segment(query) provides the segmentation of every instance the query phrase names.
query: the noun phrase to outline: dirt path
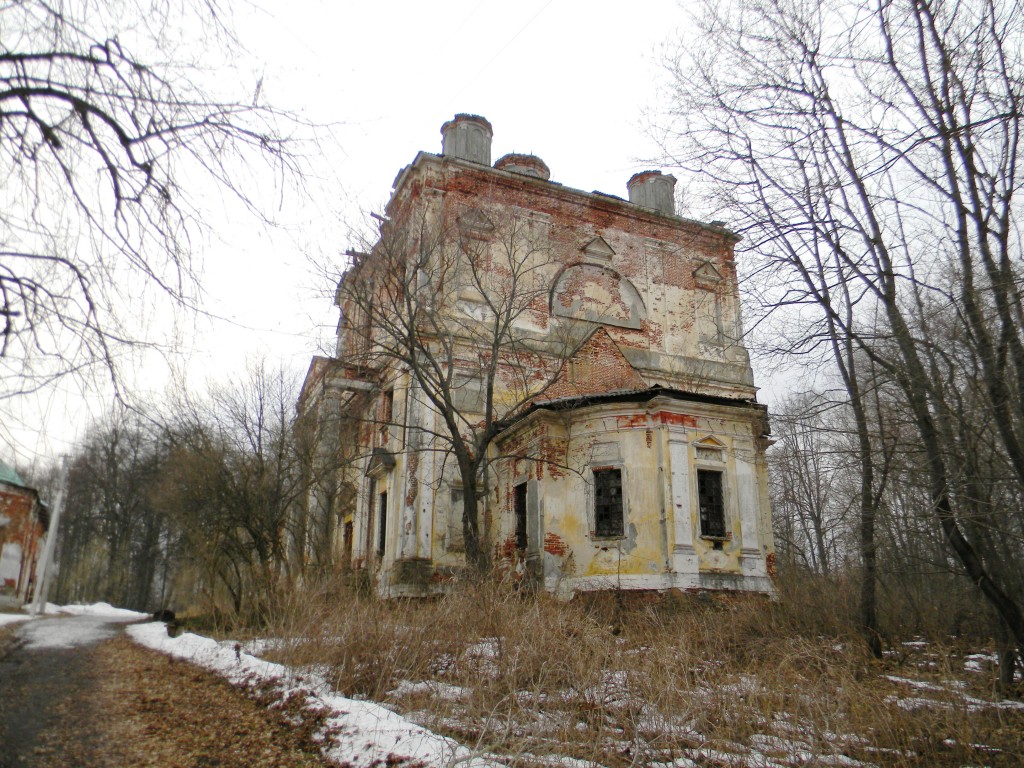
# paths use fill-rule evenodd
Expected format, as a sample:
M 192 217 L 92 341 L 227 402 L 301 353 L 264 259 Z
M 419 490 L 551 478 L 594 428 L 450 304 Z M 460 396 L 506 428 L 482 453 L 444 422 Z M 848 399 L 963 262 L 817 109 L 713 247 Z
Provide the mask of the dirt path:
M 284 724 L 282 717 L 242 695 L 219 677 L 188 664 L 138 646 L 121 633 L 90 645 L 67 648 L 29 648 L 17 640 L 10 629 L 0 634 L 0 768 L 119 768 L 131 766 L 158 766 L 172 768 L 228 768 L 314 766 L 325 765 L 311 739 Z

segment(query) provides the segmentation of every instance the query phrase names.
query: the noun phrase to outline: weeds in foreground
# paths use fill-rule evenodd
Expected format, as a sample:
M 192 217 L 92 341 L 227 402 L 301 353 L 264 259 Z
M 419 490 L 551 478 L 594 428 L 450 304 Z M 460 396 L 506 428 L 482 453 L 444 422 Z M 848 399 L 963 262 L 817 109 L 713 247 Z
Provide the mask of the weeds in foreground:
M 785 587 L 778 601 L 717 596 L 601 594 L 564 603 L 543 594 L 525 594 L 503 584 L 463 585 L 434 600 L 382 601 L 328 588 L 296 596 L 273 629 L 279 641 L 273 658 L 295 666 L 314 668 L 344 695 L 384 702 L 424 725 L 490 752 L 509 756 L 516 765 L 553 765 L 559 755 L 591 760 L 601 765 L 867 765 L 906 766 L 1019 765 L 1020 733 L 1024 732 L 1024 705 L 991 702 L 991 675 L 974 671 L 983 657 L 926 643 L 896 644 L 885 661 L 876 661 L 866 653 L 841 599 Z

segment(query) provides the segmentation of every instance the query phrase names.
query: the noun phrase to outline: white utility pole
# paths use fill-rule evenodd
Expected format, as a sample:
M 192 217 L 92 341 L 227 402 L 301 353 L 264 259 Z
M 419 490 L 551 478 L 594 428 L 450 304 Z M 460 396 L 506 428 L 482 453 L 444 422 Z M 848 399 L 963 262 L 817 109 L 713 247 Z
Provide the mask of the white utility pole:
M 52 510 L 43 553 L 37 565 L 37 573 L 34 598 L 30 610 L 31 615 L 36 615 L 45 610 L 46 597 L 48 592 L 53 554 L 55 549 L 59 524 L 66 488 L 68 468 L 67 463 L 67 457 L 63 457 L 59 474 L 57 495 Z

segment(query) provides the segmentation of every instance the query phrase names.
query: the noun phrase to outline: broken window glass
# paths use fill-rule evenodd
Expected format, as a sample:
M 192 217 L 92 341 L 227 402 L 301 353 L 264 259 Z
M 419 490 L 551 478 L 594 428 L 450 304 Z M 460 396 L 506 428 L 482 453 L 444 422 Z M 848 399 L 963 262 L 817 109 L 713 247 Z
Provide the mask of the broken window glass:
M 700 514 L 700 527 L 702 537 L 725 538 L 727 534 L 725 522 L 724 496 L 723 489 L 723 473 L 719 471 L 707 470 L 698 470 L 698 495 Z
M 598 537 L 612 537 L 624 535 L 622 485 L 621 470 L 616 468 L 593 470 L 594 482 L 594 515 L 595 527 L 594 534 Z

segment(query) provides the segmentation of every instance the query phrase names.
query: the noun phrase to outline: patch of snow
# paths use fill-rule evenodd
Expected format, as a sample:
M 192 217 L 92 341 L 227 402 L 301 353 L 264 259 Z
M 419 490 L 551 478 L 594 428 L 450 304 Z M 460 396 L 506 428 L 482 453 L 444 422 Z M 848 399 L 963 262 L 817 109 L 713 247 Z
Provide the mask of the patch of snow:
M 34 617 L 30 615 L 24 614 L 0 613 L 0 626 L 31 620 Z
M 88 645 L 113 636 L 117 631 L 115 624 L 135 621 L 148 615 L 111 606 L 105 602 L 92 605 L 60 606 L 47 605 L 47 615 L 18 629 L 18 635 L 26 642 L 26 649 L 59 648 L 70 648 Z
M 497 638 L 485 638 L 472 645 L 468 646 L 464 652 L 465 656 L 471 658 L 497 658 L 499 654 L 499 642 Z
M 767 734 L 753 734 L 748 738 L 751 744 L 754 748 L 763 752 L 768 752 L 772 751 L 782 753 L 788 756 L 811 751 L 811 745 L 803 741 L 785 739 L 778 736 Z
M 893 676 L 884 676 L 891 681 L 907 685 L 915 689 L 946 694 L 963 703 L 967 710 L 974 712 L 992 708 L 1006 710 L 1024 710 L 1024 702 L 1007 699 L 993 701 L 981 699 L 963 694 L 965 684 L 961 681 L 947 681 L 947 686 L 942 686 L 917 680 Z M 883 700 L 887 703 L 894 703 L 901 708 L 910 711 L 926 707 L 931 707 L 943 709 L 952 709 L 954 705 L 950 702 L 921 697 L 902 698 L 895 696 L 890 696 Z
M 741 753 L 726 751 L 709 747 L 702 747 L 695 749 L 686 750 L 689 756 L 697 760 L 699 765 L 712 761 L 727 766 L 739 768 L 788 768 L 787 764 L 777 763 L 760 752 L 752 751 L 738 744 L 730 744 L 729 746 L 743 749 Z
M 388 697 L 398 697 L 425 693 L 437 698 L 452 700 L 460 700 L 468 698 L 472 693 L 471 689 L 435 681 L 420 681 L 416 682 L 405 680 L 401 680 L 397 687 L 387 693 Z
M 1005 699 L 994 701 L 985 700 L 965 695 L 964 700 L 969 709 L 975 711 L 988 708 L 992 708 L 1006 710 L 1011 710 L 1024 711 L 1024 702 L 1016 700 Z
M 1001 749 L 978 743 L 973 743 L 965 746 L 980 751 L 984 751 L 992 753 L 999 753 L 1003 751 Z M 947 738 L 942 741 L 943 745 L 951 747 L 957 746 L 959 742 L 952 738 Z
M 55 606 L 48 603 L 46 613 L 56 613 L 80 616 L 102 617 L 119 621 L 131 621 L 148 618 L 150 614 L 115 607 L 104 602 L 87 605 L 79 605 Z
M 154 622 L 127 627 L 129 635 L 141 644 L 172 656 L 184 659 L 222 675 L 234 684 L 252 687 L 269 684 L 275 685 L 281 697 L 297 694 L 305 696 L 308 705 L 325 709 L 332 714 L 325 723 L 323 754 L 329 759 L 358 768 L 379 765 L 400 756 L 430 766 L 460 765 L 469 768 L 499 768 L 502 764 L 491 756 L 481 755 L 451 739 L 439 735 L 377 704 L 345 698 L 330 689 L 325 681 L 309 679 L 301 686 L 297 686 L 288 667 L 254 658 L 229 641 L 221 642 L 189 633 L 172 638 L 167 635 L 165 623 Z
M 834 766 L 840 766 L 844 768 L 874 768 L 875 764 L 858 760 L 843 754 L 835 753 L 833 754 L 821 754 L 809 755 L 806 762 L 802 764 L 811 765 Z
M 920 690 L 937 691 L 945 691 L 946 689 L 942 687 L 928 682 L 890 675 L 885 675 L 884 678 L 897 683 L 901 683 Z
M 965 671 L 976 672 L 987 672 L 998 666 L 998 654 L 993 654 L 978 653 L 974 654 L 970 654 L 964 657 L 964 667 Z
M 516 755 L 517 760 L 532 764 L 547 766 L 566 768 L 603 768 L 600 764 L 591 761 L 560 755 L 547 755 L 543 756 L 530 753 L 523 753 Z
M 895 696 L 889 696 L 884 699 L 884 703 L 891 703 L 907 711 L 914 711 L 918 709 L 932 707 L 940 709 L 951 709 L 952 705 L 948 703 L 921 697 L 911 697 L 903 698 Z

